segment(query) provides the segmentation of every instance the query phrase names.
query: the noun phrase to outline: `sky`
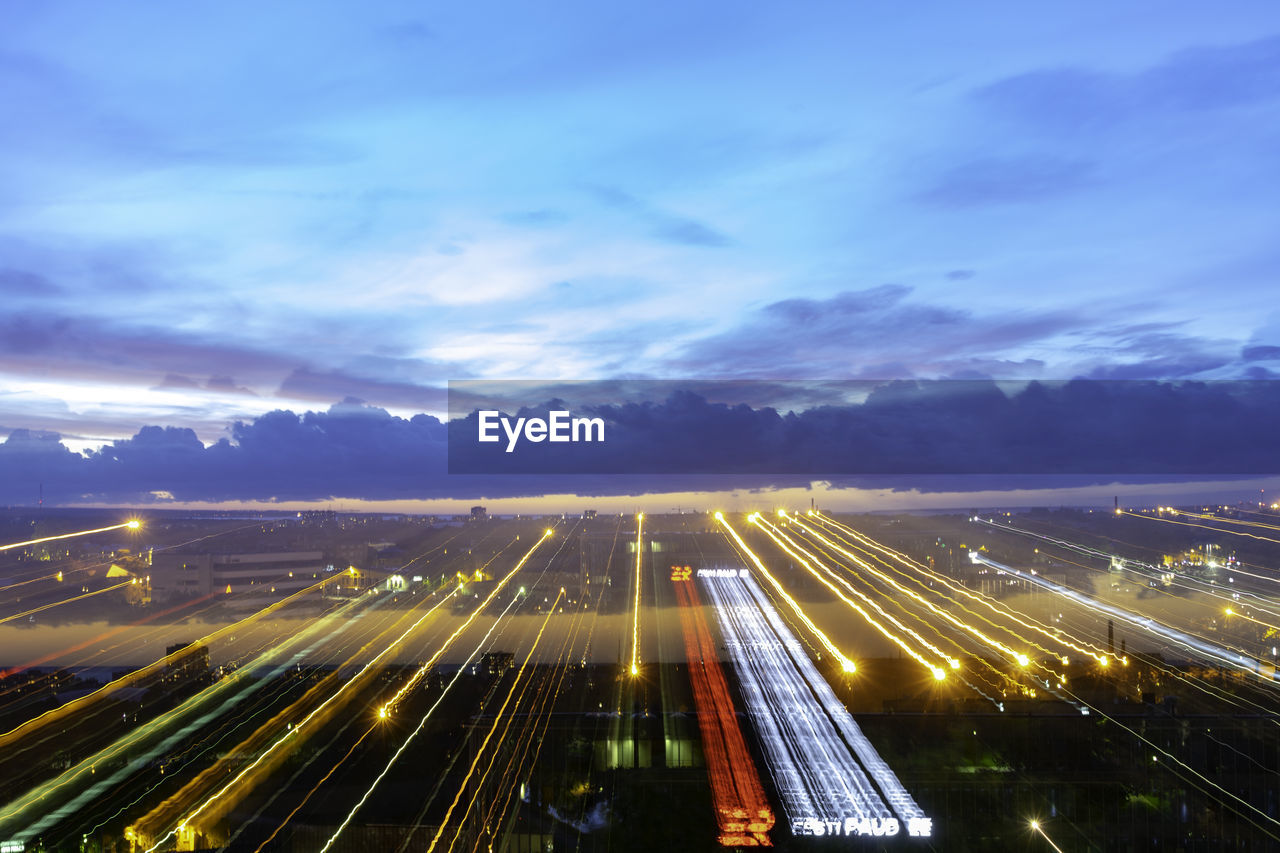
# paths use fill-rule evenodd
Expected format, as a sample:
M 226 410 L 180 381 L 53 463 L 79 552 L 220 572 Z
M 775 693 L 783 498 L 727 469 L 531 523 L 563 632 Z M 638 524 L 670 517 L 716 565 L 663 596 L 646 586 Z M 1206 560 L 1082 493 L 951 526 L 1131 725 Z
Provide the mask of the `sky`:
M 39 479 L 39 453 L 94 452 L 149 435 L 215 448 L 274 412 L 323 413 L 358 401 L 395 419 L 445 415 L 447 380 L 663 378 L 793 380 L 925 378 L 1270 379 L 1280 374 L 1280 239 L 1280 9 L 1273 3 L 944 4 L 834 3 L 311 3 L 113 4 L 67 2 L 6 8 L 0 55 L 0 436 L 9 475 Z M 109 500 L 127 495 L 67 484 L 58 501 Z M 162 492 L 167 468 L 127 497 Z M 330 495 L 316 482 L 312 497 L 375 498 L 374 491 Z M 244 500 L 278 496 L 249 488 Z

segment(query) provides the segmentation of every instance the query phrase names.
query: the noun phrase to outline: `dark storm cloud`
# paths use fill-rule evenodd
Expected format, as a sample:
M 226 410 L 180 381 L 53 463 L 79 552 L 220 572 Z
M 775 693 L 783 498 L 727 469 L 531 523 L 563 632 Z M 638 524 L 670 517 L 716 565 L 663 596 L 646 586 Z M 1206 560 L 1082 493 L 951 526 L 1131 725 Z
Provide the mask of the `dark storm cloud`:
M 860 404 L 822 406 L 784 414 L 772 408 L 712 403 L 692 392 L 678 390 L 662 401 L 585 407 L 573 415 L 600 417 L 606 424 L 608 440 L 602 443 L 517 443 L 511 453 L 506 442 L 478 443 L 476 415 L 450 422 L 450 470 L 455 473 L 632 473 L 883 474 L 1238 474 L 1280 471 L 1280 449 L 1271 438 L 1280 427 L 1280 384 L 1261 382 L 1173 383 L 1076 381 L 1030 384 L 1009 392 L 993 381 L 893 382 L 877 386 Z M 517 411 L 516 416 L 542 417 L 560 401 Z
M 677 392 L 660 401 L 589 407 L 578 413 L 606 419 L 608 441 L 597 445 L 524 444 L 513 454 L 475 442 L 475 416 L 447 424 L 425 414 L 406 419 L 352 402 L 301 415 L 279 410 L 233 426 L 231 437 L 205 447 L 190 429 L 151 426 L 86 456 L 70 453 L 54 434 L 16 429 L 0 447 L 0 502 L 26 502 L 41 483 L 52 500 L 136 501 L 164 491 L 181 500 L 286 500 L 517 497 L 559 493 L 608 494 L 803 486 L 818 478 L 840 486 L 886 486 L 905 474 L 916 489 L 954 489 L 954 474 L 979 474 L 990 487 L 1024 488 L 1028 473 L 1042 476 L 1041 484 L 1149 480 L 1153 476 L 1256 475 L 1279 471 L 1280 382 L 1173 383 L 1076 381 L 1049 385 L 1033 383 L 1008 394 L 993 382 L 895 382 L 878 387 L 860 404 L 823 406 L 784 414 L 772 408 L 712 403 L 693 393 Z M 463 465 L 495 474 L 457 474 Z

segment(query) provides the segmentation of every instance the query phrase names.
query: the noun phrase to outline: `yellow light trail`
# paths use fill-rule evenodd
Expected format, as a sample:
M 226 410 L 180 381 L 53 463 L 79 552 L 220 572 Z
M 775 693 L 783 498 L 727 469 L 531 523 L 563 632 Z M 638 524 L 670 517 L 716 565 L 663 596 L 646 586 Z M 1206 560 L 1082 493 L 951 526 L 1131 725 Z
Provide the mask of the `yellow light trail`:
M 1254 527 L 1276 531 L 1280 531 L 1280 526 L 1257 521 L 1227 518 L 1219 516 L 1180 510 L 1170 507 L 1165 510 L 1176 515 L 1183 515 L 1204 520 L 1216 521 L 1220 523 Z
M 1038 820 L 1032 819 L 1029 823 L 1031 830 L 1039 834 L 1050 846 L 1057 853 L 1064 853 L 1061 849 L 1044 831 Z
M 154 737 L 193 710 L 208 702 L 225 702 L 228 698 L 220 696 L 245 680 L 246 674 L 258 667 L 267 665 L 284 654 L 291 646 L 308 640 L 308 637 L 324 633 L 335 619 L 339 619 L 344 611 L 361 602 L 356 598 L 335 610 L 324 615 L 281 643 L 267 646 L 251 663 L 236 669 L 187 699 L 177 707 L 165 712 L 146 725 L 133 730 L 66 771 L 58 777 L 28 791 L 20 798 L 8 804 L 0 814 L 0 825 L 33 804 L 44 800 L 54 793 L 77 782 L 96 765 L 109 766 L 118 755 L 139 745 Z
M 798 545 L 757 513 L 753 513 L 747 520 L 757 525 L 780 547 L 850 607 L 860 614 L 869 624 L 937 677 L 942 668 L 926 659 L 899 636 L 890 631 L 857 603 L 847 596 L 815 569 L 807 559 L 787 544 Z M 954 669 L 958 669 L 960 665 L 958 660 L 948 655 L 890 614 L 869 598 L 841 579 L 837 578 L 851 592 L 859 597 L 898 628 L 911 636 L 928 650 L 944 660 Z M 803 551 L 815 564 L 822 565 L 809 551 Z
M 477 750 L 474 758 L 439 826 L 435 835 L 429 845 L 427 853 L 431 853 L 439 842 L 471 778 L 485 753 L 487 747 L 502 720 L 503 715 L 523 677 L 524 673 L 542 638 L 548 624 L 565 592 L 563 586 L 542 623 L 526 656 L 521 665 L 503 702 L 495 714 L 493 723 Z M 470 803 L 463 817 L 463 821 L 470 810 Z M 450 843 L 451 850 L 457 834 Z M 507 723 L 508 729 L 511 722 L 509 718 Z M 487 769 L 484 775 L 489 774 Z
M 640 513 L 636 516 L 637 522 L 635 582 L 633 609 L 632 651 L 631 655 L 630 672 L 633 677 L 638 675 L 639 669 L 639 624 L 642 554 L 642 539 L 644 514 Z
M 327 707 L 355 685 L 360 683 L 360 677 L 380 660 L 396 648 L 423 621 L 441 607 L 456 593 L 456 589 L 427 611 L 377 655 L 365 664 L 335 692 L 309 712 L 306 716 L 275 741 L 214 794 L 210 796 L 183 818 L 175 829 L 171 830 L 148 848 L 147 853 L 153 851 L 174 835 L 184 833 L 201 813 L 225 795 L 278 748 L 292 739 L 297 739 L 306 725 Z
M 396 705 L 404 695 L 418 683 L 458 637 L 465 631 L 522 567 L 544 541 L 552 535 L 552 529 L 548 528 L 540 538 L 524 555 L 507 575 L 503 577 L 489 594 L 464 622 L 461 626 L 450 635 L 438 651 L 411 676 L 409 680 L 385 703 L 378 710 L 379 718 L 386 719 L 394 710 Z
M 1280 544 L 1280 539 L 1256 535 L 1241 531 L 1237 531 L 1209 525 L 1181 521 L 1143 514 L 1122 509 L 1117 509 L 1115 514 L 1158 521 L 1165 523 L 1211 530 L 1222 533 L 1250 538 L 1256 540 Z
M 1267 629 L 1274 631 L 1276 627 L 1267 623 L 1250 616 L 1233 607 L 1226 607 L 1224 613 L 1225 616 L 1247 620 Z
M 992 648 L 1006 655 L 1020 665 L 1027 666 L 1031 659 L 1024 653 L 1018 652 L 1007 645 L 987 635 L 979 629 L 942 610 L 914 591 L 904 586 L 890 576 L 878 570 L 868 563 L 803 522 L 798 516 L 793 518 L 784 515 L 804 530 L 855 562 L 859 566 L 924 606 L 932 612 L 959 628 L 971 634 Z
M 936 579 L 949 589 L 964 593 L 977 600 L 976 594 L 967 592 L 963 587 L 958 589 L 945 578 L 912 561 L 907 557 L 880 545 L 876 542 L 853 531 L 851 536 L 842 535 L 837 531 L 828 531 L 841 542 L 863 550 L 868 558 L 874 560 L 886 569 L 922 587 L 928 582 L 930 589 L 950 604 L 994 629 L 1005 632 L 1045 655 L 1052 657 L 1060 656 L 1037 642 L 1021 635 L 1007 624 L 1002 624 L 965 605 L 957 599 L 933 587 L 932 581 Z M 892 555 L 895 561 L 912 572 L 897 568 L 882 556 L 874 555 L 873 549 L 884 555 Z M 872 571 L 877 571 L 871 564 L 855 555 L 858 565 L 866 567 Z M 1008 615 L 1017 623 L 1016 617 L 1005 614 L 988 604 L 989 608 L 998 615 Z M 807 511 L 806 516 L 816 517 L 815 513 Z M 850 568 L 845 568 L 856 576 L 857 572 Z M 1058 644 L 1063 641 L 1055 637 Z
M 112 681 L 95 691 L 35 717 L 0 735 L 0 750 L 37 727 L 82 710 L 95 700 L 156 673 L 165 666 L 172 664 L 192 653 L 198 648 L 217 639 L 283 607 L 297 598 L 314 591 L 340 577 L 335 574 L 282 599 L 236 622 L 216 630 L 182 648 L 140 669 Z
M 136 583 L 137 579 L 131 579 L 102 589 L 93 591 L 24 611 L 0 619 L 0 624 L 2 624 L 53 608 L 94 596 L 113 591 Z
M 974 593 L 938 573 L 932 571 L 903 554 L 880 544 L 853 529 L 815 511 L 812 517 L 826 524 L 847 532 L 865 546 L 890 556 L 898 562 L 917 572 L 939 581 L 957 593 L 986 607 L 999 615 L 1009 619 L 1029 630 L 1037 632 L 1059 644 L 1097 660 L 1100 666 L 1108 666 L 1111 658 L 1119 662 L 1120 658 L 1113 654 L 1110 659 L 1099 649 L 1084 641 L 1078 643 L 1067 637 L 1059 629 L 1051 629 L 1032 619 L 1022 616 L 1001 603 L 999 608 L 986 596 Z
M 532 760 L 528 765 L 531 771 L 536 766 L 550 717 L 551 703 L 560 696 L 565 678 L 571 666 L 568 661 L 581 630 L 590 603 L 585 596 L 579 601 L 579 607 L 561 645 L 557 658 L 554 672 L 559 674 L 554 686 L 549 675 L 542 683 L 530 706 L 529 721 L 517 736 L 517 744 L 501 774 L 505 796 L 493 799 L 481 820 L 483 828 L 477 848 L 487 834 L 492 836 L 491 827 L 505 817 L 511 798 L 517 793 L 514 784 L 505 784 L 507 780 L 519 775 L 525 766 L 529 753 L 533 750 Z M 536 733 L 541 720 L 542 733 Z
M 795 600 L 788 594 L 783 586 L 768 570 L 759 558 L 746 544 L 734 528 L 730 525 L 721 512 L 716 512 L 714 517 L 726 530 L 739 547 L 751 560 L 763 576 L 767 578 L 781 597 L 786 601 L 797 616 L 820 642 L 841 664 L 843 671 L 851 673 L 857 670 L 854 662 L 836 647 L 829 637 L 817 627 L 803 611 Z M 938 678 L 938 673 L 943 671 L 937 667 L 933 675 Z
M 393 754 L 377 777 L 323 846 L 320 853 L 324 853 L 331 847 L 392 768 L 417 735 L 421 732 L 449 692 L 481 649 L 485 647 L 494 631 L 517 601 L 519 596 L 512 596 L 511 600 L 473 649 L 426 713 L 420 720 L 417 727 Z
M 111 531 L 125 528 L 136 530 L 140 528 L 141 522 L 135 519 L 111 526 L 44 537 L 6 545 L 0 545 L 0 551 L 4 551 L 41 543 Z

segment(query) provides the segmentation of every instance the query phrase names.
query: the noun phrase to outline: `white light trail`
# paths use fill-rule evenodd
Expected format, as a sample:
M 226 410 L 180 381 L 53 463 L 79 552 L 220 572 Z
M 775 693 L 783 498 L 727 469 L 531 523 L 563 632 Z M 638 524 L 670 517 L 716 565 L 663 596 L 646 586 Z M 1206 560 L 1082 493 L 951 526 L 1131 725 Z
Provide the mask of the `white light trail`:
M 1047 580 L 1041 576 L 1023 572 L 992 560 L 975 551 L 969 551 L 969 557 L 972 562 L 985 565 L 1007 573 L 1070 599 L 1087 608 L 1095 610 L 1121 620 L 1230 666 L 1254 673 L 1262 677 L 1265 683 L 1279 682 L 1275 668 L 1256 659 L 1212 644 L 1142 615 L 1127 611 Z
M 905 822 L 907 835 L 930 836 L 931 823 L 858 728 L 753 578 L 728 574 L 722 576 L 702 575 L 716 610 L 729 653 L 794 835 L 891 836 L 901 833 Z

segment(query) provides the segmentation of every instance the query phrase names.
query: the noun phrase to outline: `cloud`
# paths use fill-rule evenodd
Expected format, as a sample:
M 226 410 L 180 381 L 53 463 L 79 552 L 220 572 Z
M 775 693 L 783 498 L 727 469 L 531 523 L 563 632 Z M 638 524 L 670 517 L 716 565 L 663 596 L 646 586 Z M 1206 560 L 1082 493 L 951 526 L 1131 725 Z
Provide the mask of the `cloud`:
M 445 393 L 440 387 L 427 387 L 413 383 L 379 380 L 360 377 L 338 370 L 321 371 L 308 368 L 297 368 L 280 385 L 277 396 L 303 400 L 314 400 L 327 402 L 350 398 L 379 405 L 386 405 L 409 409 L 442 411 L 445 406 Z
M 64 291 L 44 276 L 36 273 L 15 269 L 0 269 L 0 294 L 7 298 L 39 297 L 59 294 Z
M 983 87 L 975 94 L 978 101 L 997 111 L 1055 133 L 1076 133 L 1100 130 L 1124 123 L 1137 124 L 1161 116 L 1205 113 L 1280 100 L 1280 37 L 1273 36 L 1234 45 L 1194 48 L 1177 52 L 1161 63 L 1133 73 L 1110 73 L 1077 68 L 1046 69 L 1012 76 Z
M 1151 482 L 1153 477 L 1182 478 L 1279 473 L 1280 382 L 1173 383 L 1073 381 L 1005 390 L 990 382 L 894 382 L 878 386 L 862 403 L 820 406 L 786 414 L 769 407 L 713 403 L 692 392 L 677 391 L 661 400 L 596 406 L 578 411 L 607 421 L 607 442 L 589 445 L 522 444 L 512 455 L 475 442 L 475 416 L 446 423 L 425 414 L 404 418 L 350 400 L 320 412 L 273 411 L 233 427 L 231 436 L 206 447 L 190 428 L 150 426 L 87 455 L 71 453 L 53 433 L 17 429 L 0 446 L 0 502 L 28 503 L 41 484 L 50 503 L 150 501 L 162 492 L 179 501 L 480 498 L 570 493 L 600 495 L 695 490 L 803 487 L 818 479 L 840 486 L 886 487 L 910 475 L 912 488 L 954 490 L 956 475 L 982 475 L 984 487 L 1026 488 L 1028 474 L 1045 484 Z M 546 410 L 548 404 L 520 411 L 523 416 Z
M 1280 346 L 1268 345 L 1245 346 L 1241 353 L 1241 359 L 1246 362 L 1270 360 L 1280 360 Z
M 1064 196 L 1098 184 L 1096 164 L 1084 159 L 1041 154 L 1013 157 L 984 158 L 967 162 L 950 168 L 919 195 L 924 201 L 945 206 L 962 207 L 989 204 L 1014 204 L 1040 201 Z
M 1023 375 L 1043 364 L 1033 359 L 1006 359 L 1002 353 L 1040 342 L 1084 325 L 1085 319 L 1072 311 L 1015 312 L 984 315 L 953 307 L 911 301 L 912 288 L 894 283 L 866 289 L 844 291 L 824 299 L 796 298 L 767 304 L 727 331 L 694 341 L 670 361 L 670 368 L 686 371 L 693 365 L 705 375 L 713 370 L 723 376 L 792 378 L 853 377 L 882 378 L 907 377 L 919 374 L 946 375 L 1001 363 L 1008 371 L 1003 376 Z

